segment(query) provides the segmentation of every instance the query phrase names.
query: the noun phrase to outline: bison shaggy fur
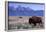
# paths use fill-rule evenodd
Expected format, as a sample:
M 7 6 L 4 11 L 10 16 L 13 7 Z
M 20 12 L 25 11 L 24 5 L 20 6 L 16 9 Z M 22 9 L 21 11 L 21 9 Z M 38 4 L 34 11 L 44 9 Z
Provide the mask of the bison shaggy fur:
M 38 24 L 42 24 L 42 20 L 41 17 L 32 16 L 32 18 L 29 18 L 29 24 L 32 24 L 30 23 L 34 24 L 35 27 L 38 22 Z

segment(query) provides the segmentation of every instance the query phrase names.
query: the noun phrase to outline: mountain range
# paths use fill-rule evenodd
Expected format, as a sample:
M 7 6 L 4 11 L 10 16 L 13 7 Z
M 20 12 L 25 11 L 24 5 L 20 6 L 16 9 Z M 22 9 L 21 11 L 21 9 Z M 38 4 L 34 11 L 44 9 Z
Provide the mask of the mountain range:
M 42 10 L 34 10 L 28 7 L 23 7 L 19 6 L 15 8 L 13 7 L 8 7 L 9 15 L 10 16 L 43 16 L 44 15 L 44 11 Z

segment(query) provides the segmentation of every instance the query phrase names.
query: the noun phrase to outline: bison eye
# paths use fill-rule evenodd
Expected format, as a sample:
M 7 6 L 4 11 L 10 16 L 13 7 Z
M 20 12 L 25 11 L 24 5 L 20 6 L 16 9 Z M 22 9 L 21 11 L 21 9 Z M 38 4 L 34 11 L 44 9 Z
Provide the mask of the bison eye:
M 23 17 L 18 17 L 21 18 Z

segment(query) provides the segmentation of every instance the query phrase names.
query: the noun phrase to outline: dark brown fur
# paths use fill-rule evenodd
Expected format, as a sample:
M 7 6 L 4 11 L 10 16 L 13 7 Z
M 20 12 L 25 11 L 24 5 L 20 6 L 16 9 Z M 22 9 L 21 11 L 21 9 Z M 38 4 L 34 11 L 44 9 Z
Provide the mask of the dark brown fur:
M 30 18 L 29 19 L 29 24 L 32 24 L 30 23 L 34 24 L 35 27 L 38 22 L 38 24 L 42 24 L 42 20 L 41 17 L 32 16 L 34 17 Z

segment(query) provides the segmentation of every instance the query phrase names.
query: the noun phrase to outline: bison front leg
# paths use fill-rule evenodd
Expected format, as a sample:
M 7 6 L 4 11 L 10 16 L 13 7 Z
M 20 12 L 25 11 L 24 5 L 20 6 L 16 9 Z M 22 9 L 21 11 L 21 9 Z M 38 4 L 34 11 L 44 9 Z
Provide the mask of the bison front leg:
M 31 24 L 30 20 L 29 23 L 30 24 Z
M 34 24 L 35 27 L 36 25 L 36 23 L 32 23 Z

